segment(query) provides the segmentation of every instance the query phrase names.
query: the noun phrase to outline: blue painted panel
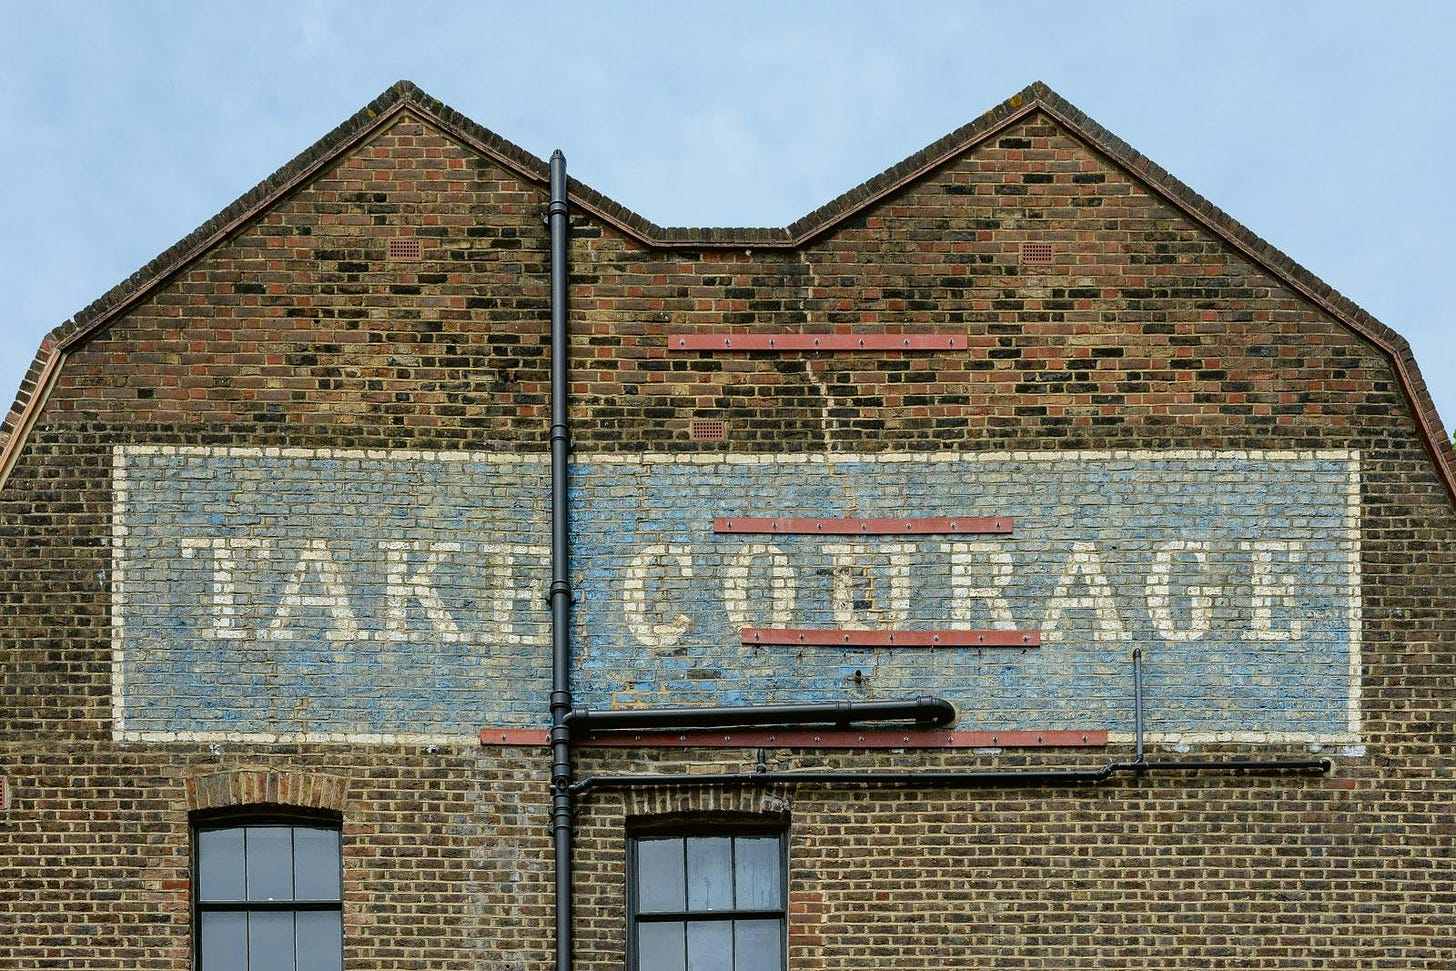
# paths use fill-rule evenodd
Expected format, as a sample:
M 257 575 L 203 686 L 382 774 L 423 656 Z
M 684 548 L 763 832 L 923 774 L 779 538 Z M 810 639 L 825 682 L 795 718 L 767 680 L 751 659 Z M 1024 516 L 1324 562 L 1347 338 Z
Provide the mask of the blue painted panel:
M 1350 505 L 1353 458 L 1178 454 L 1125 457 L 1069 454 L 941 459 L 894 456 L 833 461 L 586 460 L 573 468 L 576 700 L 593 707 L 797 702 L 939 694 L 957 703 L 963 729 L 1132 728 L 1131 647 L 1145 649 L 1149 731 L 1163 733 L 1282 733 L 1326 739 L 1353 732 L 1351 644 L 1358 644 L 1358 545 Z M 126 732 L 378 735 L 468 735 L 481 725 L 542 725 L 549 691 L 547 475 L 542 462 L 493 457 L 136 449 L 121 454 L 118 619 Z M 712 517 L 726 515 L 914 516 L 1012 515 L 1013 536 L 839 539 L 713 535 Z M 820 628 L 1045 628 L 1041 648 L 1022 650 L 743 647 L 738 625 Z
M 127 531 L 121 548 L 124 728 L 133 732 L 198 732 L 469 735 L 484 724 L 534 724 L 550 685 L 547 619 L 539 607 L 547 563 L 545 502 L 549 487 L 540 463 L 421 457 L 338 457 L 197 452 L 127 454 L 125 495 L 117 505 Z
M 886 698 L 938 693 L 957 703 L 963 729 L 1132 727 L 1131 648 L 1145 649 L 1149 732 L 1265 732 L 1341 736 L 1350 728 L 1352 567 L 1356 546 L 1347 517 L 1352 465 L 1348 460 L 1232 457 L 1083 459 L 1083 457 L 763 464 L 588 465 L 578 471 L 573 505 L 582 603 L 577 615 L 581 662 L 576 696 L 589 705 L 789 703 L 848 697 Z M 951 565 L 954 551 L 991 546 L 1013 565 L 1003 595 L 1018 628 L 1042 628 L 1075 551 L 1084 550 L 1055 626 L 1039 649 L 1019 650 L 741 647 L 724 601 L 723 583 L 731 558 L 766 540 L 780 550 L 798 589 L 787 623 L 773 623 L 767 556 L 752 562 L 750 626 L 935 628 L 998 625 L 986 600 L 955 599 Z M 714 515 L 939 516 L 1012 515 L 1016 532 L 969 547 L 966 540 L 938 537 L 885 537 L 836 565 L 821 537 L 713 536 Z M 863 568 L 853 625 L 831 609 L 835 575 Z M 899 543 L 912 591 L 907 609 L 895 610 L 887 580 L 890 543 Z M 1168 586 L 1162 630 L 1153 622 L 1147 583 L 1162 548 Z M 643 610 L 624 610 L 624 582 L 642 549 L 661 553 L 636 566 L 644 585 Z M 990 552 L 969 558 L 965 586 L 990 587 L 998 565 Z M 1084 605 L 1096 595 L 1089 565 L 1100 565 L 1110 593 L 1096 608 Z M 1099 640 L 1111 617 L 1123 636 Z M 1193 596 L 1205 601 L 1200 623 Z

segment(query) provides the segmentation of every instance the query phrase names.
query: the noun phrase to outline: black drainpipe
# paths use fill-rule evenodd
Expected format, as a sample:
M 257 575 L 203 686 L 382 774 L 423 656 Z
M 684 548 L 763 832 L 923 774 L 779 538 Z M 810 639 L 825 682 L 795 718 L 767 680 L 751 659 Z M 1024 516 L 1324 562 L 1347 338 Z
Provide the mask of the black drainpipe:
M 568 405 L 567 250 L 569 227 L 565 157 L 558 149 L 549 160 L 550 199 L 547 212 L 550 240 L 551 388 L 551 500 L 552 576 L 548 596 L 552 613 L 553 683 L 550 698 L 552 766 L 552 824 L 555 859 L 556 971 L 572 971 L 572 835 L 575 797 L 593 789 L 668 786 L 795 784 L 870 784 L 945 787 L 1100 782 L 1120 772 L 1174 771 L 1329 772 L 1330 760 L 1146 761 L 1143 752 L 1141 651 L 1134 651 L 1136 758 L 1134 762 L 1116 762 L 1094 769 L 945 772 L 887 771 L 876 772 L 806 771 L 768 772 L 761 752 L 758 771 L 694 776 L 595 776 L 574 783 L 571 761 L 572 732 L 667 728 L 832 724 L 840 727 L 855 722 L 911 721 L 921 725 L 945 725 L 954 721 L 955 709 L 943 699 L 924 697 L 909 701 L 747 706 L 701 709 L 654 709 L 631 711 L 573 711 L 570 687 L 570 643 L 571 601 L 568 517 L 569 452 Z
M 832 786 L 861 785 L 926 788 L 969 788 L 1099 784 L 1120 773 L 1131 773 L 1139 777 L 1150 772 L 1226 772 L 1250 774 L 1328 774 L 1333 767 L 1329 759 L 1259 759 L 1149 760 L 1145 757 L 1142 653 L 1139 647 L 1132 652 L 1134 689 L 1135 760 L 1119 761 L 1092 768 L 979 770 L 883 770 L 879 771 L 803 770 L 768 771 L 764 750 L 759 750 L 756 771 L 707 774 L 591 776 L 570 785 L 573 795 L 583 796 L 591 791 L 644 787 L 764 786 L 771 784 Z M 855 703 L 748 708 L 738 710 L 794 714 L 788 721 L 800 724 L 816 714 L 826 721 L 842 724 L 848 720 L 883 720 L 887 717 L 944 724 L 954 720 L 954 710 L 947 701 L 924 697 L 912 702 L 860 703 L 860 718 L 847 717 Z M 668 710 L 640 713 L 654 716 L 647 725 L 632 722 L 632 712 L 576 712 L 571 722 L 576 731 L 654 727 L 717 727 L 745 722 L 712 720 L 720 715 L 732 716 L 734 709 L 709 709 L 707 717 L 690 711 Z
M 571 751 L 571 734 L 567 719 L 572 709 L 570 686 L 570 643 L 571 599 L 568 524 L 568 469 L 570 441 L 567 423 L 568 379 L 567 270 L 567 240 L 569 228 L 565 158 L 559 149 L 549 158 L 550 198 L 547 213 L 550 235 L 551 393 L 551 488 L 552 577 L 548 596 L 552 614 L 553 680 L 550 698 L 552 766 L 552 825 L 555 861 L 556 971 L 570 971 L 572 964 L 572 845 L 573 805 Z
M 579 796 L 595 790 L 615 790 L 635 788 L 755 787 L 773 785 L 807 785 L 830 786 L 859 785 L 917 788 L 952 788 L 961 789 L 1099 784 L 1122 772 L 1140 776 L 1150 772 L 1225 772 L 1258 775 L 1282 774 L 1323 775 L 1333 768 L 1329 759 L 1150 760 L 1115 762 L 1096 768 L 1064 769 L 950 770 L 891 770 L 869 771 L 839 770 L 767 770 L 765 754 L 760 750 L 757 770 L 750 772 L 662 775 L 589 776 L 572 785 L 572 791 Z
M 574 803 L 578 786 L 574 785 L 571 757 L 572 731 L 696 725 L 800 725 L 830 723 L 909 721 L 929 726 L 953 723 L 956 711 L 947 701 L 929 697 L 897 702 L 843 702 L 815 705 L 746 706 L 730 709 L 615 711 L 573 711 L 570 683 L 570 639 L 571 605 L 568 491 L 569 487 L 568 372 L 567 258 L 569 223 L 565 158 L 558 149 L 549 161 L 550 197 L 547 214 L 550 236 L 551 396 L 551 504 L 552 576 L 548 596 L 551 610 L 553 683 L 550 698 L 552 767 L 551 771 L 552 819 L 555 865 L 556 970 L 569 971 L 572 967 L 572 851 Z
M 582 707 L 575 708 L 567 717 L 568 728 L 573 736 L 599 732 L 670 729 L 746 727 L 773 728 L 829 725 L 844 729 L 852 724 L 898 722 L 910 722 L 919 727 L 940 727 L 952 724 L 957 716 L 954 706 L 944 699 L 924 696 L 911 700 L 865 702 L 847 701 L 821 703 L 690 708 L 594 710 Z

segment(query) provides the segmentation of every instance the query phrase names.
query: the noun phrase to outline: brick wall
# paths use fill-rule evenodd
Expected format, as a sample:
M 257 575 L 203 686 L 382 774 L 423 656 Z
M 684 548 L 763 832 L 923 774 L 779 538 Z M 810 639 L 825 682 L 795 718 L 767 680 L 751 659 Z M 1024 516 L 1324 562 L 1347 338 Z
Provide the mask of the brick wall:
M 1115 146 L 1067 125 L 1052 101 L 862 204 L 839 201 L 802 237 L 663 234 L 581 187 L 571 245 L 579 686 L 592 705 L 880 697 L 942 688 L 961 707 L 964 727 L 1111 727 L 1110 750 L 766 750 L 770 768 L 943 769 L 1095 766 L 1130 755 L 1128 645 L 1147 648 L 1152 743 L 1159 758 L 1332 756 L 1328 778 L 1163 773 L 1092 786 L 965 789 L 794 786 L 597 791 L 582 800 L 577 855 L 577 951 L 581 968 L 621 968 L 625 936 L 625 834 L 644 820 L 745 814 L 788 821 L 791 967 L 1443 967 L 1456 858 L 1452 835 L 1453 507 L 1390 357 L 1294 284 L 1286 267 L 1258 260 L 1113 160 Z M 100 328 L 72 345 L 0 496 L 0 769 L 17 793 L 0 822 L 2 958 L 18 967 L 188 967 L 191 950 L 189 812 L 221 803 L 327 805 L 344 819 L 346 967 L 523 969 L 549 966 L 552 919 L 545 750 L 467 742 L 482 725 L 543 725 L 543 497 L 547 380 L 547 251 L 540 172 L 427 98 L 404 97 L 406 111 L 317 156 L 314 169 L 175 271 L 89 312 Z M 763 509 L 765 515 L 1016 515 L 1005 604 L 1019 626 L 1061 629 L 1033 654 L 766 653 L 733 640 L 739 614 L 775 617 L 775 593 L 752 568 L 733 591 L 735 544 L 702 524 Z M 836 572 L 862 568 L 870 591 L 848 605 L 866 624 L 897 621 L 905 585 L 951 596 L 903 607 L 905 625 L 996 624 L 996 557 L 988 547 L 957 608 L 951 539 L 835 556 L 809 540 L 783 544 L 798 587 L 793 623 L 833 625 Z M 961 333 L 970 346 L 951 353 L 686 352 L 668 348 L 669 333 Z M 756 751 L 581 749 L 581 775 L 753 770 Z M 692 439 L 692 420 L 724 420 L 723 441 Z M 1160 549 L 1168 562 L 1168 604 L 1149 582 Z M 419 239 L 420 260 L 388 258 L 393 239 Z M 1108 601 L 1128 637 L 1104 652 Z M 1074 557 L 1091 542 L 1108 589 Z M 1050 244 L 1050 263 L 1024 260 L 1022 243 Z

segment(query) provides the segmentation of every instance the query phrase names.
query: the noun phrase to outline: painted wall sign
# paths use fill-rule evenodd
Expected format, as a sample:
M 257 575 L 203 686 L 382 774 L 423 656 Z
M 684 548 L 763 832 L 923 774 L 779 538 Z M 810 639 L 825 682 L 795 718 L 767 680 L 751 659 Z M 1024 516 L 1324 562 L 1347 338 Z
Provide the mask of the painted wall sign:
M 549 618 L 541 607 L 542 577 L 549 575 L 546 517 L 548 482 L 543 462 L 519 456 L 139 447 L 117 450 L 114 459 L 114 722 L 122 737 L 161 739 L 217 735 L 250 740 L 301 737 L 361 741 L 429 740 L 474 734 L 481 724 L 534 724 L 549 684 Z
M 580 582 L 578 692 L 592 704 L 727 704 L 940 694 L 957 704 L 960 730 L 1107 728 L 1124 734 L 1133 728 L 1130 651 L 1144 647 L 1150 737 L 1353 741 L 1359 734 L 1359 458 L 1351 453 L 1049 452 L 958 455 L 596 457 L 576 471 Z M 1041 647 L 1025 650 L 744 646 L 741 628 L 938 629 L 947 626 L 1041 631 Z M 712 534 L 714 517 L 940 517 L 1006 515 L 1016 522 L 1013 535 L 833 537 Z
M 826 456 L 590 456 L 573 467 L 576 696 L 583 705 L 727 704 L 940 694 L 957 703 L 963 730 L 1131 728 L 1130 649 L 1144 647 L 1151 738 L 1352 741 L 1359 738 L 1359 457 L 1350 453 L 1041 453 Z M 481 724 L 540 725 L 548 686 L 546 465 L 521 456 L 129 447 L 116 450 L 114 600 L 117 733 L 129 737 L 336 737 L 356 740 L 471 736 Z M 937 517 L 1010 515 L 1014 535 L 815 536 L 714 533 L 715 516 Z M 786 646 L 743 643 L 743 628 L 1040 630 L 1036 648 Z

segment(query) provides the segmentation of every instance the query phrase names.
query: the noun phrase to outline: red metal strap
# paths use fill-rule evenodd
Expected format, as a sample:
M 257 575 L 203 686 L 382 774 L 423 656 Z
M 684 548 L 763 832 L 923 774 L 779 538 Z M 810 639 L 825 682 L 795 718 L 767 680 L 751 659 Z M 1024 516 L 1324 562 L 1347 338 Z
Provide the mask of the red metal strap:
M 965 334 L 934 333 L 930 334 L 875 334 L 871 335 L 837 334 L 773 334 L 704 333 L 668 335 L 669 351 L 796 351 L 800 350 L 859 351 L 909 350 L 916 351 L 965 350 L 969 344 Z
M 892 730 L 749 730 L 696 730 L 625 732 L 586 738 L 572 744 L 585 747 L 702 748 L 755 747 L 843 749 L 1105 747 L 1107 743 L 1107 730 L 1000 731 Z M 481 731 L 481 745 L 545 746 L 549 740 L 545 729 L 487 729 Z
M 866 647 L 962 647 L 985 648 L 1028 648 L 1040 646 L 1040 630 L 882 630 L 742 628 L 741 634 L 742 643 L 749 645 L 788 645 Z
M 521 729 L 507 728 L 488 728 L 480 729 L 480 744 L 490 746 L 509 746 L 536 747 L 549 745 L 549 731 L 544 728 Z

